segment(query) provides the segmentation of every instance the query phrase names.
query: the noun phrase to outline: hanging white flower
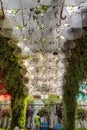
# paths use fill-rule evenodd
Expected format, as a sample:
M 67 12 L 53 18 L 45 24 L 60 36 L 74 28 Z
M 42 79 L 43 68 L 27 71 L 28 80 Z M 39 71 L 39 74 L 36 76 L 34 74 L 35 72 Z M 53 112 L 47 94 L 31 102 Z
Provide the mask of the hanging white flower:
M 81 29 L 83 28 L 76 28 L 72 27 L 68 27 L 66 28 L 63 30 L 62 30 L 60 35 L 62 36 L 67 40 L 74 40 L 82 37 L 83 30 Z
M 11 38 L 12 36 L 12 38 L 20 41 L 23 37 L 21 30 L 17 27 L 14 27 L 12 30 Z
M 24 76 L 27 72 L 26 68 L 22 68 L 21 70 L 20 68 L 20 74 Z

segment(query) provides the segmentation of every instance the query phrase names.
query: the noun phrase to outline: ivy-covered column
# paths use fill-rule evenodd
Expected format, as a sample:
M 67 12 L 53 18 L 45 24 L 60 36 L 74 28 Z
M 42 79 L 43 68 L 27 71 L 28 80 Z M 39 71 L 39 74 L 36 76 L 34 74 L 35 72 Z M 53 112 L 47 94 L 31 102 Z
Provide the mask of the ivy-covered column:
M 23 98 L 19 97 L 19 99 L 15 98 L 14 99 L 16 100 L 12 101 L 11 107 L 12 109 L 12 117 L 11 128 L 10 129 L 12 130 L 15 126 L 19 126 L 17 127 L 25 129 L 26 123 L 26 113 L 27 101 L 27 97 Z
M 64 103 L 64 129 L 67 130 L 75 130 L 76 126 L 75 128 L 75 121 L 76 107 L 77 103 L 76 102 L 76 97 L 79 91 L 79 82 L 84 80 L 87 79 L 87 70 L 86 72 L 87 68 L 87 33 L 86 33 L 82 36 L 83 37 L 79 39 L 74 41 L 76 46 L 75 47 L 74 49 L 68 51 L 72 52 L 71 53 L 71 57 L 67 59 L 66 71 L 67 71 L 65 75 L 65 78 L 66 82 L 64 86 L 63 85 L 64 93 L 63 97 Z
M 71 65 L 69 64 L 67 69 L 71 69 L 67 71 L 66 78 L 66 84 L 64 86 L 64 93 L 63 97 L 64 105 L 64 126 L 65 130 L 75 130 L 75 121 L 76 107 L 76 95 L 78 94 L 78 90 L 79 86 L 78 88 L 78 82 L 76 78 L 74 76 L 75 72 L 73 72 L 73 67 L 71 63 Z
M 17 46 L 14 45 L 14 48 L 9 47 L 8 44 L 8 40 L 10 39 L 6 38 L 5 38 L 1 36 L 0 36 L 0 72 L 2 73 L 3 77 L 3 83 L 5 84 L 4 88 L 5 86 L 6 91 L 10 93 L 12 98 L 11 104 L 12 114 L 12 119 L 11 126 L 10 130 L 14 130 L 12 129 L 16 126 L 19 126 L 21 128 L 25 128 L 26 118 L 26 112 L 27 100 L 25 100 L 26 95 L 25 95 L 23 91 L 24 89 L 24 85 L 22 83 L 21 79 L 23 78 L 21 74 L 20 75 L 20 71 L 21 67 L 18 64 L 18 58 L 16 58 L 13 54 L 14 50 L 17 49 Z

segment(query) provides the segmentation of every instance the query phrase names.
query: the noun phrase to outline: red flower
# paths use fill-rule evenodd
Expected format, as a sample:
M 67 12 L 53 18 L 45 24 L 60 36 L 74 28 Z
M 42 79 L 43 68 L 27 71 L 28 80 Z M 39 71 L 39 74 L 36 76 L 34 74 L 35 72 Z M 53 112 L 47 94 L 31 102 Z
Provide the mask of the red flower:
M 5 96 L 4 95 L 0 95 L 0 101 L 4 101 L 5 100 Z
M 0 80 L 2 80 L 2 75 L 0 73 Z
M 2 95 L 3 94 L 1 89 L 0 91 L 0 95 Z
M 5 94 L 5 98 L 7 101 L 11 101 L 11 95 L 8 93 Z
M 2 90 L 4 86 L 4 84 L 2 83 L 0 83 L 0 90 Z

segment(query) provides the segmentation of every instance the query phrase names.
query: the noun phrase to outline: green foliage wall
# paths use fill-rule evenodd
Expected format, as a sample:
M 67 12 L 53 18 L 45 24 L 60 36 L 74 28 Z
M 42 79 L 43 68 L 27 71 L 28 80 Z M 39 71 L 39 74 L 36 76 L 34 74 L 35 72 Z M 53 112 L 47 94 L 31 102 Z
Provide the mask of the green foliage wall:
M 76 104 L 76 95 L 78 94 L 79 90 L 79 81 L 81 81 L 87 78 L 87 34 L 84 34 L 82 38 L 75 41 L 74 41 L 76 45 L 76 46 L 72 51 L 71 49 L 71 54 L 72 54 L 71 58 L 67 59 L 67 67 L 66 65 L 67 72 L 65 76 L 66 82 L 63 88 L 64 90 L 63 101 L 64 99 L 64 126 L 65 130 L 75 130 L 75 120 L 76 106 L 77 102 Z
M 18 60 L 13 54 L 14 49 L 8 46 L 8 40 L 10 39 L 4 38 L 1 36 L 0 37 L 0 73 L 2 73 L 3 77 L 3 81 L 5 85 L 5 89 L 11 94 L 12 98 L 11 109 L 12 107 L 12 117 L 11 130 L 16 126 L 18 125 L 19 127 L 24 128 L 25 126 L 25 115 L 24 118 L 23 117 L 21 122 L 21 114 L 22 114 L 26 113 L 24 111 L 26 105 L 24 105 L 24 100 L 25 96 L 23 92 L 24 85 L 23 85 L 21 81 L 22 77 L 20 74 L 20 67 L 18 65 Z M 15 50 L 17 48 L 16 46 Z
M 49 107 L 55 105 L 60 101 L 60 97 L 58 95 L 52 94 L 50 95 L 49 95 L 47 99 L 45 98 L 43 99 L 43 103 L 48 105 Z
M 49 105 L 53 105 L 57 104 L 60 98 L 59 96 L 53 94 L 48 96 L 48 101 Z

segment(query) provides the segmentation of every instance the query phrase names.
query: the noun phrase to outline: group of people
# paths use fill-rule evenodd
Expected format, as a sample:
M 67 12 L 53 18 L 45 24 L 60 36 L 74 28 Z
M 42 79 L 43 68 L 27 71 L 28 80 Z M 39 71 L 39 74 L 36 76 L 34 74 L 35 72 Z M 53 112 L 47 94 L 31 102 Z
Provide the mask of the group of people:
M 30 105 L 28 105 L 26 111 L 26 128 L 29 130 L 31 129 L 32 120 L 33 114 L 34 111 L 32 109 Z M 58 103 L 57 105 L 56 103 L 56 113 L 58 121 L 58 123 L 60 123 L 61 125 L 62 119 L 62 111 L 63 107 L 62 109 L 62 103 Z M 40 130 L 40 126 L 41 122 L 40 115 L 38 112 L 37 114 L 34 118 L 35 128 L 35 130 Z
M 26 111 L 26 127 L 27 129 L 31 129 L 32 125 L 31 127 L 32 122 L 32 118 L 33 114 L 34 111 L 32 109 L 30 105 L 28 105 Z M 35 130 L 39 130 L 40 128 L 40 121 L 41 123 L 40 118 L 40 114 L 38 112 L 34 119 L 35 126 Z

